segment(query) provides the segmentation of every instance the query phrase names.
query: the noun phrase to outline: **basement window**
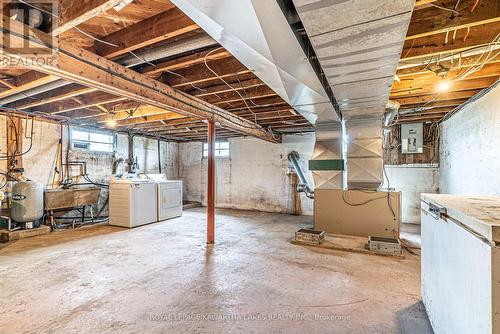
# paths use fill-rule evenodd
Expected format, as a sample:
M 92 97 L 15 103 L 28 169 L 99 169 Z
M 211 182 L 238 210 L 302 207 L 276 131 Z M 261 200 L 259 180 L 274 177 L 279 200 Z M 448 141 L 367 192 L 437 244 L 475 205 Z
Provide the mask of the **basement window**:
M 218 158 L 229 158 L 230 156 L 230 145 L 228 141 L 216 141 L 215 144 L 215 157 Z M 208 143 L 204 143 L 203 146 L 203 158 L 207 158 L 208 156 Z
M 114 152 L 115 144 L 115 135 L 108 133 L 76 128 L 71 128 L 70 131 L 71 148 L 74 149 L 90 151 L 101 152 Z

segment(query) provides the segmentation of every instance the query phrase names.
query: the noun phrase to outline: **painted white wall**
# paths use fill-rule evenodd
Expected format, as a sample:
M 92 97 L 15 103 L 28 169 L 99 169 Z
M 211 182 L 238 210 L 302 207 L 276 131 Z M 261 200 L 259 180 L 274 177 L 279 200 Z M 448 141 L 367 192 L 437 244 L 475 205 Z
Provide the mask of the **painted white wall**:
M 304 164 L 311 159 L 315 140 L 314 134 L 283 136 L 283 144 L 274 144 L 253 138 L 241 138 L 229 139 L 231 149 L 229 158 L 217 159 L 216 165 L 217 177 L 217 193 L 216 206 L 223 208 L 233 208 L 287 213 L 292 211 L 293 205 L 293 191 L 287 171 L 290 164 L 286 156 L 293 150 L 298 151 Z M 179 165 L 180 175 L 184 182 L 186 200 L 206 203 L 207 161 L 202 158 L 202 143 L 179 143 Z M 313 215 L 313 201 L 302 195 L 302 206 L 303 214 Z
M 440 187 L 442 193 L 451 194 L 482 195 L 500 195 L 500 189 L 500 91 L 500 85 L 481 98 L 467 106 L 449 119 L 442 123 L 441 130 L 441 138 Z
M 439 167 L 435 165 L 416 164 L 414 165 L 396 165 L 386 166 L 386 172 L 390 182 L 390 187 L 402 193 L 401 197 L 402 211 L 402 222 L 407 223 L 420 224 L 420 195 L 423 193 L 439 193 Z M 388 187 L 387 180 L 385 180 L 384 187 Z

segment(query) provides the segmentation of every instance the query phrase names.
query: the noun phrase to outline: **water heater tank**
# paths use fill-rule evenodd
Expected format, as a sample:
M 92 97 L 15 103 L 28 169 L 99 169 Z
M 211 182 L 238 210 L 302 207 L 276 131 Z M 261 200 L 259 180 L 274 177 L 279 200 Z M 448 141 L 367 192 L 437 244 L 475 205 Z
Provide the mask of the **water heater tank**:
M 43 216 L 43 196 L 44 190 L 42 185 L 36 182 L 30 181 L 19 182 L 14 185 L 12 191 L 12 199 L 11 218 L 16 222 L 22 223 L 35 221 L 41 219 Z

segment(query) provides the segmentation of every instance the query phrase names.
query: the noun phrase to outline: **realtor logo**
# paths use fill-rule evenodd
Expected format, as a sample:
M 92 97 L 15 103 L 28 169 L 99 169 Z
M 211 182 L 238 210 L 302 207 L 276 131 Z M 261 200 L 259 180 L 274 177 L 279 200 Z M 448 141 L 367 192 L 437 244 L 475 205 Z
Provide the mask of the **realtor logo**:
M 23 66 L 30 67 L 29 65 L 34 63 L 38 65 L 52 64 L 57 60 L 58 46 L 58 38 L 51 33 L 58 25 L 58 0 L 0 0 L 2 19 L 0 22 L 1 40 L 0 52 L 1 60 L 0 66 Z

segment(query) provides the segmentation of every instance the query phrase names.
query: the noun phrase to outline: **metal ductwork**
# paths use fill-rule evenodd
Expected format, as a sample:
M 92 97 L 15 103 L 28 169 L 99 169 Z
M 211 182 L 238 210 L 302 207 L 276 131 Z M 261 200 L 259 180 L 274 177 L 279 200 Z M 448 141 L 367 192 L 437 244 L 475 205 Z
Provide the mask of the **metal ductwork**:
M 384 114 L 403 46 L 415 1 L 413 0 L 293 0 L 293 2 L 339 105 L 346 123 L 347 139 L 347 183 L 349 188 L 378 188 L 383 182 L 382 131 Z
M 317 189 L 341 189 L 345 188 L 345 179 L 346 169 L 344 157 L 344 122 L 329 122 L 316 125 L 316 141 L 313 153 L 312 161 L 310 163 L 310 170 L 312 171 Z
M 276 1 L 228 0 L 172 0 L 172 2 L 243 64 L 249 69 L 312 124 L 339 120 L 331 100 L 322 85 L 292 30 L 280 7 Z
M 292 151 L 288 156 L 289 161 L 291 162 L 299 179 L 300 182 L 298 191 L 300 192 L 304 192 L 308 198 L 314 199 L 314 189 L 310 184 L 308 179 L 304 173 L 299 161 L 300 159 L 298 152 L 294 151 Z
M 184 53 L 208 47 L 217 45 L 217 42 L 209 36 L 204 35 L 204 36 L 192 38 L 171 43 L 150 49 L 136 54 L 136 56 L 131 54 L 121 58 L 116 62 L 121 65 L 129 68 L 150 62 Z M 0 99 L 0 105 L 4 106 L 11 103 L 56 89 L 72 84 L 72 83 L 61 79 L 56 81 L 55 81 Z
M 188 39 L 178 41 L 136 53 L 136 56 L 130 54 L 121 58 L 116 62 L 126 67 L 131 67 L 158 60 L 159 59 L 166 58 L 204 48 L 219 45 L 212 37 L 206 35 L 202 35 Z
M 317 188 L 342 188 L 344 171 L 342 131 L 343 126 L 339 117 L 340 112 L 336 107 L 336 103 L 326 91 L 309 59 L 310 54 L 305 52 L 287 19 L 291 15 L 285 15 L 278 1 L 232 0 L 172 0 L 172 2 L 257 76 L 283 99 L 312 124 L 316 126 L 317 143 L 314 152 L 313 160 L 310 164 Z
M 37 87 L 35 87 L 20 93 L 14 94 L 10 96 L 0 99 L 0 105 L 4 106 L 5 105 L 27 98 L 52 90 L 66 86 L 71 83 L 64 80 L 60 79 Z

